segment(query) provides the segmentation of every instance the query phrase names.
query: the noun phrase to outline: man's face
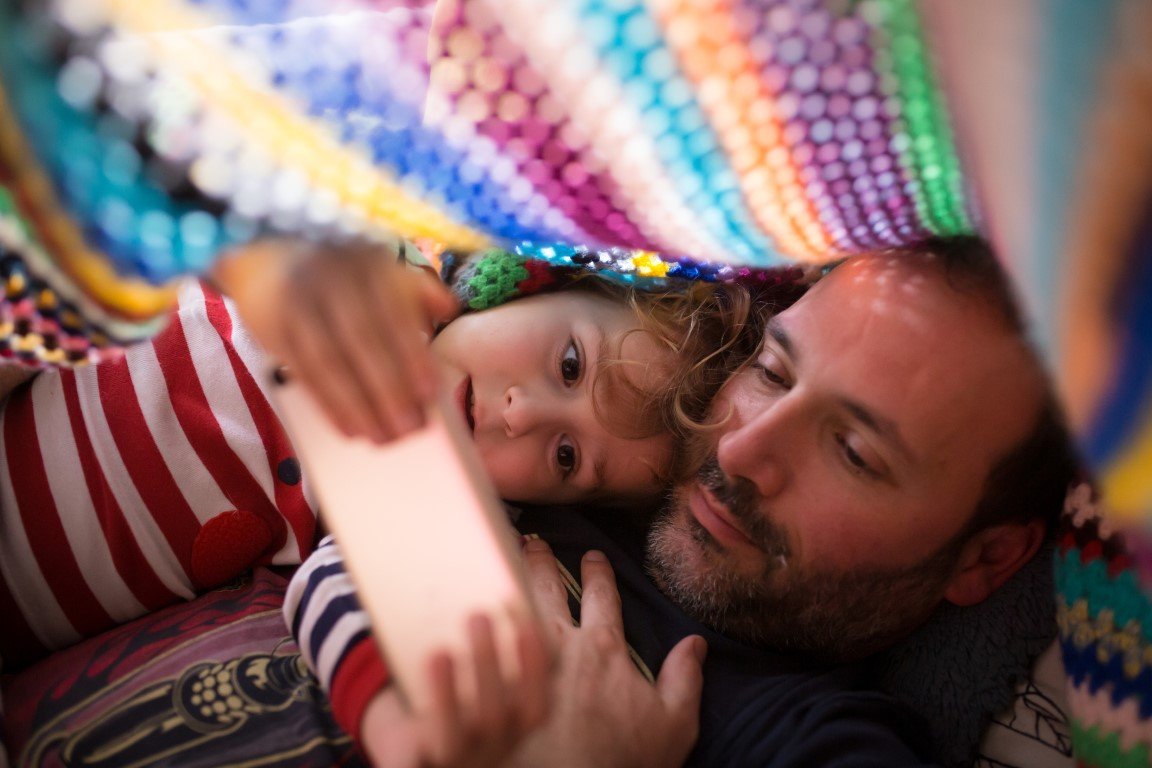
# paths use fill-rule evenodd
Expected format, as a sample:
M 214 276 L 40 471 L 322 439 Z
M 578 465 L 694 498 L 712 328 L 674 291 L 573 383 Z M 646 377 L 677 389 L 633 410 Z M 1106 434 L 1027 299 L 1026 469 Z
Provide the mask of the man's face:
M 658 582 L 690 612 L 718 629 L 754 642 L 840 656 L 875 650 L 921 623 L 939 602 L 952 575 L 965 525 L 971 519 L 992 466 L 1025 437 L 1039 410 L 1042 384 L 1025 346 L 985 305 L 949 287 L 940 271 L 930 265 L 878 257 L 853 260 L 832 272 L 795 305 L 772 320 L 759 358 L 725 384 L 711 411 L 723 426 L 709 436 L 713 455 L 695 480 L 677 486 L 667 513 L 650 536 L 650 566 Z

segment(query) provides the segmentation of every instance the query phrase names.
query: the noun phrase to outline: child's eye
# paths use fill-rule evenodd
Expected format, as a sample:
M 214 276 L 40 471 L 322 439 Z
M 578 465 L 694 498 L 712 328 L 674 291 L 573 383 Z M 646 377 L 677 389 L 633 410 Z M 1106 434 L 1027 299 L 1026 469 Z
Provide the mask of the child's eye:
M 562 358 L 560 362 L 560 370 L 562 378 L 566 383 L 571 384 L 576 382 L 580 377 L 582 365 L 581 366 L 580 352 L 574 341 L 570 340 L 568 345 L 565 350 Z
M 567 477 L 573 471 L 576 466 L 577 460 L 577 451 L 575 446 L 566 438 L 562 438 L 556 449 L 556 461 L 564 476 Z

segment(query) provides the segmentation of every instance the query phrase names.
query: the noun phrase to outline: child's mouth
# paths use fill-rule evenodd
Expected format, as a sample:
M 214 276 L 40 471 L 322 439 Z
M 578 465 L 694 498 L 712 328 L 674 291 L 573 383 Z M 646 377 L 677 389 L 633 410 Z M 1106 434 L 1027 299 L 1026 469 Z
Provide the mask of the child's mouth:
M 475 431 L 475 396 L 470 376 L 466 381 L 466 388 L 464 404 L 464 415 L 470 431 L 473 435 Z

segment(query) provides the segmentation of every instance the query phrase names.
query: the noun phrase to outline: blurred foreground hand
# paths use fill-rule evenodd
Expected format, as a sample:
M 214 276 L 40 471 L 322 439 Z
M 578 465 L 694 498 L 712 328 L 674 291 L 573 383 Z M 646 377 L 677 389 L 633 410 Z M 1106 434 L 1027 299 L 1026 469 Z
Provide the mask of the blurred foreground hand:
M 430 711 L 408 713 L 394 688 L 385 689 L 368 704 L 361 727 L 361 744 L 377 768 L 488 768 L 503 764 L 525 735 L 542 723 L 548 711 L 550 684 L 548 651 L 536 625 L 528 620 L 518 625 L 516 632 L 519 671 L 513 678 L 502 674 L 490 620 L 478 615 L 469 622 L 470 659 L 475 695 L 464 701 L 456 689 L 455 664 L 447 653 L 434 654 L 429 660 L 427 672 L 432 692 Z
M 270 239 L 243 246 L 218 262 L 212 277 L 235 302 L 243 321 L 255 338 L 286 369 L 289 376 L 305 385 L 344 435 L 366 437 L 378 443 L 390 441 L 423 426 L 425 407 L 436 394 L 437 377 L 428 342 L 436 326 L 456 316 L 460 307 L 450 292 L 429 270 L 398 263 L 398 253 L 390 247 L 362 242 L 331 244 Z

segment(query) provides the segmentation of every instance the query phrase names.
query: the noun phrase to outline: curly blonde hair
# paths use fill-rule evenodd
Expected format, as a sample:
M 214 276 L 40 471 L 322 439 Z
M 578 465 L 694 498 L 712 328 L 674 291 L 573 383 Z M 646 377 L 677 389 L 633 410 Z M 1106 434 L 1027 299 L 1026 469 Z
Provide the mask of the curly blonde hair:
M 602 362 L 593 384 L 593 403 L 600 421 L 618 437 L 641 439 L 665 433 L 672 434 L 674 446 L 673 459 L 667 471 L 659 473 L 663 482 L 674 482 L 694 474 L 699 459 L 687 447 L 701 442 L 689 438 L 714 426 L 708 418 L 709 408 L 719 389 L 760 351 L 767 319 L 779 308 L 775 296 L 732 283 L 692 283 L 682 288 L 656 292 L 640 290 L 591 276 L 572 283 L 569 289 L 586 290 L 627 304 L 636 316 L 637 326 L 614 339 L 611 352 Z M 660 370 L 658 376 L 638 377 L 645 380 L 659 379 L 657 388 L 640 386 L 626 371 L 651 364 L 623 357 L 620 351 L 627 336 L 643 333 L 655 341 L 659 348 L 672 352 L 670 370 Z M 606 416 L 610 411 L 616 419 L 614 423 Z

